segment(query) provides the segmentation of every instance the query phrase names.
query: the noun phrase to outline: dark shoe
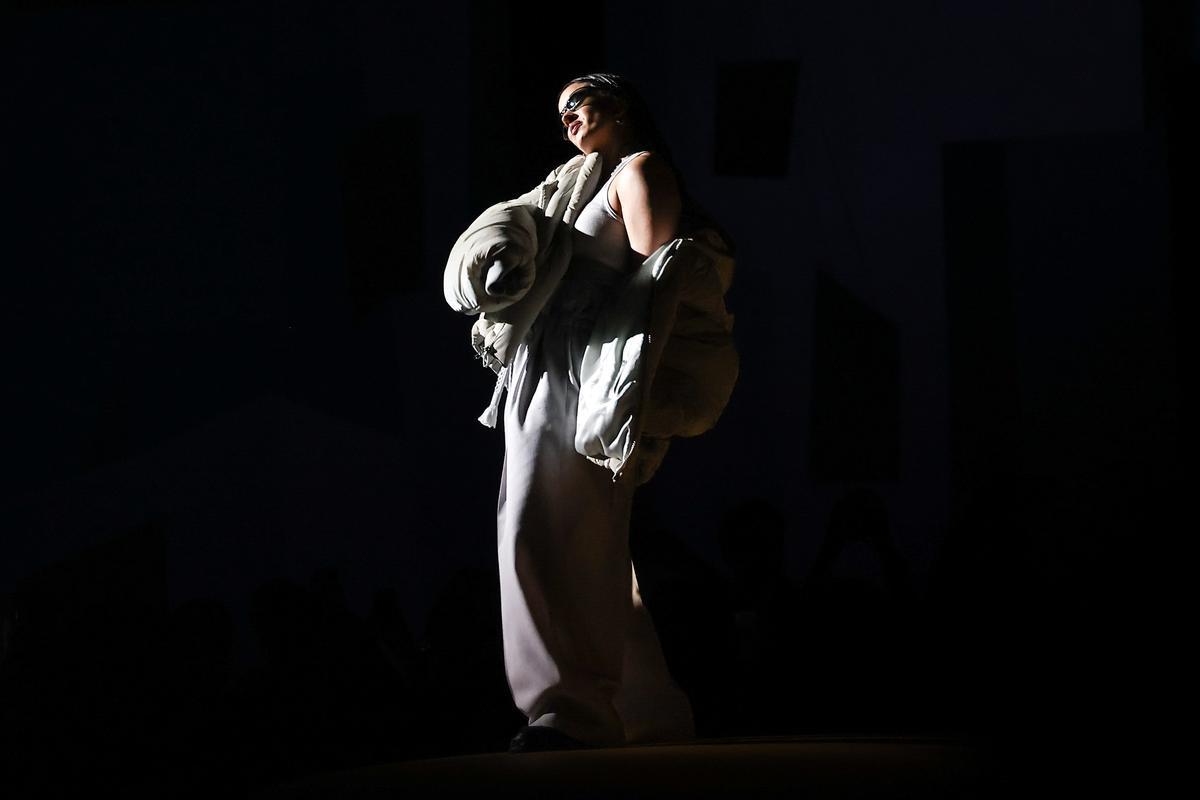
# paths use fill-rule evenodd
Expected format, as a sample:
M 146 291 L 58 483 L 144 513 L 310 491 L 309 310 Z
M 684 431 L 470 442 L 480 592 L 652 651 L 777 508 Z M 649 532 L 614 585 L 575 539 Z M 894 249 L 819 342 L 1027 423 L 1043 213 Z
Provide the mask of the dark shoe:
M 582 749 L 590 747 L 587 743 L 578 740 L 556 729 L 546 726 L 525 726 L 510 740 L 509 753 L 536 752 L 558 750 Z

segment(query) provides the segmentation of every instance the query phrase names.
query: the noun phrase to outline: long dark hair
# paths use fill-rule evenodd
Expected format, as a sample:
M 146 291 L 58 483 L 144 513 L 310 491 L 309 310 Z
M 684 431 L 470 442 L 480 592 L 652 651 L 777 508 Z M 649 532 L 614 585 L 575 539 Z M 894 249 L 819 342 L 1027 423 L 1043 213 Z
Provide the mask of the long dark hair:
M 735 242 L 728 233 L 688 191 L 682 172 L 677 166 L 665 137 L 661 133 L 646 102 L 633 83 L 619 74 L 599 72 L 587 74 L 570 79 L 563 84 L 555 98 L 556 102 L 566 87 L 573 83 L 586 83 L 601 89 L 607 94 L 625 101 L 624 124 L 631 129 L 634 150 L 650 150 L 661 155 L 673 171 L 680 194 L 682 209 L 678 232 L 680 236 L 687 236 L 701 229 L 708 228 L 716 232 L 724 241 L 731 255 L 736 252 Z

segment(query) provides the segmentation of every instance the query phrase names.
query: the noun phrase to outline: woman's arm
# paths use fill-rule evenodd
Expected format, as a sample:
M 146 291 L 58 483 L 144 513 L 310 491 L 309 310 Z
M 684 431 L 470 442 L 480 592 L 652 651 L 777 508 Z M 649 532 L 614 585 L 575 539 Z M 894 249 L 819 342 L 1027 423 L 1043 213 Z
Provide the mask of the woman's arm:
M 681 201 L 674 173 L 663 158 L 654 152 L 633 160 L 624 168 L 615 181 L 620 213 L 625 224 L 631 248 L 645 259 L 665 243 L 675 238 L 681 212 Z

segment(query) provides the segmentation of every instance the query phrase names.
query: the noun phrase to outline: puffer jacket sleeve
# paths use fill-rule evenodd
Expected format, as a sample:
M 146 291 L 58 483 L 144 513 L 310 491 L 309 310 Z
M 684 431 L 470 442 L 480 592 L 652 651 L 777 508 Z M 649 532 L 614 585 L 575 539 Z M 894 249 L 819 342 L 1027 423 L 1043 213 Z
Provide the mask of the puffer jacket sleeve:
M 734 316 L 727 312 L 723 298 L 731 283 L 734 264 L 732 257 L 722 250 L 712 246 L 702 231 L 691 245 L 696 255 L 662 277 L 671 285 L 661 287 L 675 301 L 662 311 L 666 316 L 654 326 L 668 332 L 655 367 L 640 433 L 644 436 L 660 438 L 696 436 L 714 427 L 730 398 L 739 373 L 739 358 L 732 335 Z
M 561 235 L 562 222 L 568 222 L 589 187 L 594 187 L 601 161 L 598 152 L 585 156 L 581 154 L 551 170 L 543 181 L 521 196 L 487 208 L 454 243 L 444 271 L 444 296 L 449 306 L 459 313 L 479 315 L 471 329 L 470 343 L 482 365 L 496 373 L 497 379 L 488 406 L 478 419 L 485 426 L 495 428 L 502 394 L 508 383 L 507 364 L 545 300 L 552 293 L 570 258 L 570 237 Z
M 631 274 L 609 300 L 594 323 L 580 363 L 575 442 L 575 451 L 617 473 L 636 447 L 640 425 L 650 339 L 650 324 L 656 277 L 664 264 L 670 261 L 681 243 L 678 239 L 661 246 Z
M 452 248 L 444 272 L 444 296 L 449 306 L 457 312 L 471 315 L 502 310 L 523 298 L 533 284 L 536 273 L 535 264 L 544 231 L 544 216 L 542 212 L 556 188 L 563 165 L 551 171 L 543 181 L 519 197 L 490 206 L 475 219 L 459 237 Z
M 451 308 L 460 313 L 474 314 L 502 309 L 521 299 L 533 283 L 535 258 L 538 251 L 537 223 L 529 206 L 517 199 L 493 205 L 476 218 L 455 243 L 449 256 L 444 274 L 444 296 Z
M 734 261 L 717 235 L 701 231 L 693 237 L 675 239 L 656 250 L 629 279 L 595 323 L 581 368 L 575 447 L 579 453 L 613 471 L 615 480 L 628 471 L 639 484 L 653 476 L 672 438 L 695 436 L 713 427 L 726 406 L 738 375 L 739 361 L 732 336 L 733 316 L 725 311 L 724 296 L 732 280 Z

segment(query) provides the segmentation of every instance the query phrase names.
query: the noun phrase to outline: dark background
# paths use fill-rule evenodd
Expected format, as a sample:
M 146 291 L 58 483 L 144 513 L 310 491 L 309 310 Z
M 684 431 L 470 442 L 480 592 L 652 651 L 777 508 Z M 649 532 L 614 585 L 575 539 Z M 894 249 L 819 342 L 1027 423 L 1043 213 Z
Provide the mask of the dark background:
M 46 786 L 103 775 L 131 787 L 263 784 L 321 769 L 385 760 L 501 749 L 524 718 L 511 706 L 500 655 L 494 512 L 504 441 L 474 420 L 489 399 L 492 375 L 471 359 L 467 319 L 442 300 L 440 276 L 453 240 L 484 207 L 525 192 L 577 151 L 558 137 L 557 89 L 581 71 L 620 71 L 641 87 L 693 192 L 737 240 L 738 273 L 728 298 L 743 367 L 730 406 L 713 432 L 674 444 L 659 475 L 638 493 L 634 556 L 673 671 L 693 699 L 700 735 L 953 734 L 996 742 L 1086 740 L 1132 728 L 1154 693 L 1160 600 L 1181 524 L 1179 311 L 1196 261 L 1195 193 L 1200 22 L 1196 2 L 638 3 L 612 0 L 556 9 L 514 2 L 19 3 L 2 17 L 7 414 L 1 590 L 0 711 L 19 786 Z

